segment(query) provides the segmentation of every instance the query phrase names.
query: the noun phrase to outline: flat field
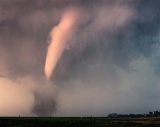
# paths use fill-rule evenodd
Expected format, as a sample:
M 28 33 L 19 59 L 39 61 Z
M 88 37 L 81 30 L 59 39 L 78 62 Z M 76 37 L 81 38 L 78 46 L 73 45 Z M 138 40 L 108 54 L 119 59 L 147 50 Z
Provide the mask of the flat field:
M 160 127 L 160 118 L 156 117 L 157 118 L 152 117 L 136 118 L 116 118 L 98 117 L 0 117 L 0 127 Z

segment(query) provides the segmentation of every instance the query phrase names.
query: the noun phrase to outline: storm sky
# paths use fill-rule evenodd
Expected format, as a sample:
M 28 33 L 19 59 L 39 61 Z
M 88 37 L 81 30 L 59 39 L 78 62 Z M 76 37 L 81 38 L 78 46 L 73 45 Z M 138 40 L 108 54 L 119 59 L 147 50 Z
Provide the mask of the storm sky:
M 35 1 L 31 0 L 0 0 L 0 116 L 18 116 L 16 115 L 28 116 L 106 116 L 110 113 L 147 113 L 150 111 L 159 110 L 160 100 L 160 33 L 159 29 L 160 25 L 160 0 L 70 0 L 39 0 Z M 76 19 L 71 29 L 65 33 L 71 33 L 70 36 L 60 36 L 65 42 L 62 53 L 56 64 L 55 69 L 49 81 L 46 80 L 45 74 L 44 70 L 48 46 L 51 45 L 49 39 L 52 40 L 50 33 L 55 27 L 59 25 L 65 13 L 68 9 L 73 10 L 77 9 Z

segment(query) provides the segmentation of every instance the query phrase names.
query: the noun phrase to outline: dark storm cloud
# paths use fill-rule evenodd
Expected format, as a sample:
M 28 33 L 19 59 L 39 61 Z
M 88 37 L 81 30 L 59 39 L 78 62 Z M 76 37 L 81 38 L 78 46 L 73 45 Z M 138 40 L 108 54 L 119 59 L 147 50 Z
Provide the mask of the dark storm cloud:
M 154 109 L 158 105 L 159 75 L 160 56 L 158 52 L 160 48 L 159 27 L 160 27 L 159 0 L 83 0 L 50 0 L 46 1 L 42 0 L 37 1 L 25 0 L 0 0 L 0 77 L 0 85 L 6 92 L 12 90 L 8 96 L 1 90 L 2 97 L 5 96 L 7 101 L 16 93 L 18 100 L 14 105 L 11 100 L 10 102 L 0 106 L 0 115 L 6 113 L 1 111 L 7 106 L 6 110 L 7 114 L 15 114 L 19 113 L 33 115 L 37 114 L 41 116 L 50 115 L 57 110 L 56 115 L 72 115 L 105 115 L 110 112 L 142 112 Z M 55 90 L 59 91 L 59 88 L 45 87 L 44 76 L 44 67 L 47 48 L 47 38 L 52 28 L 58 24 L 65 9 L 75 7 L 83 10 L 78 19 L 77 28 L 75 32 L 57 65 L 55 72 L 52 77 L 52 84 L 58 84 L 61 92 L 55 94 Z M 144 109 L 144 104 L 149 106 Z M 12 109 L 7 105 L 13 105 Z M 17 113 L 13 112 L 15 108 Z M 24 103 L 24 97 L 26 100 Z
M 89 36 L 94 39 L 90 40 L 86 40 L 89 42 L 90 41 L 93 43 L 84 48 L 88 48 L 82 53 L 82 58 L 84 55 L 84 60 L 86 59 L 87 60 L 91 58 L 96 59 L 95 57 L 100 53 L 104 59 L 109 56 L 111 55 L 111 57 L 116 65 L 120 66 L 126 69 L 128 68 L 128 64 L 133 60 L 140 56 L 141 55 L 145 55 L 143 56 L 148 57 L 152 54 L 153 50 L 152 46 L 157 43 L 160 43 L 154 38 L 159 35 L 159 31 L 160 23 L 159 25 L 160 18 L 159 13 L 159 9 L 158 7 L 160 3 L 159 1 L 154 1 L 156 2 L 150 1 L 145 2 L 140 1 L 142 2 L 132 2 L 131 7 L 135 9 L 136 14 L 136 18 L 121 28 L 120 29 L 118 28 L 111 32 L 110 32 L 106 29 L 103 30 L 99 36 L 99 37 L 98 41 L 96 32 L 92 37 L 90 32 L 88 36 Z M 81 33 L 77 36 L 83 36 Z M 80 61 L 78 60 L 73 60 L 78 62 Z M 85 40 L 81 40 L 79 41 L 83 41 Z

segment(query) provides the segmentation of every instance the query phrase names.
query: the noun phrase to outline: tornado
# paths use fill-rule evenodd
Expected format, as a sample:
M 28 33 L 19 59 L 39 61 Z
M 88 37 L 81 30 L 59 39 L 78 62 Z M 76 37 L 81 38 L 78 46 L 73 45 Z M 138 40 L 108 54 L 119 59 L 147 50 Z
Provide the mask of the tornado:
M 73 34 L 73 30 L 75 26 L 78 15 L 77 14 L 78 11 L 74 9 L 67 9 L 63 14 L 59 24 L 52 29 L 50 33 L 51 42 L 50 43 L 48 47 L 45 66 L 44 72 L 45 70 L 46 79 L 49 80 L 52 75 L 59 60 L 64 50 L 65 49 L 69 39 L 72 35 Z

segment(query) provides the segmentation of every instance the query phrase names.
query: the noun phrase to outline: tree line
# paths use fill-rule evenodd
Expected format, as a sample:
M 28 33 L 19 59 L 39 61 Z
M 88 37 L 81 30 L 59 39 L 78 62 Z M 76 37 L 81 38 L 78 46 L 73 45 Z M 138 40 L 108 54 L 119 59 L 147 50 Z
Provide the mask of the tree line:
M 151 112 L 151 110 L 149 113 L 143 114 L 121 114 L 113 113 L 109 113 L 108 116 L 109 118 L 122 117 L 133 117 L 131 118 L 138 117 L 160 117 L 160 111 L 155 111 Z

